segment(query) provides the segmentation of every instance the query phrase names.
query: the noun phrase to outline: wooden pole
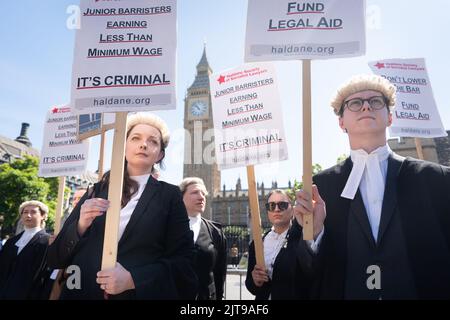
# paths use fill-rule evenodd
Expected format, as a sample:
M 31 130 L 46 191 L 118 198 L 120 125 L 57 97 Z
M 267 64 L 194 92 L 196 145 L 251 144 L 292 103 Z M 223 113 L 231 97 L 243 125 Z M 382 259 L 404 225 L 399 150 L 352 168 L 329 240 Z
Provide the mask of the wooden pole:
M 101 180 L 104 173 L 104 150 L 106 134 L 105 135 L 106 131 L 103 129 L 102 129 L 100 145 L 100 151 L 98 169 L 98 181 L 100 181 Z
M 303 184 L 303 190 L 312 195 L 312 147 L 311 102 L 311 60 L 303 60 L 302 74 L 303 108 Z M 303 216 L 303 240 L 313 240 L 313 216 L 311 212 Z
M 54 233 L 51 239 L 49 239 L 49 245 L 53 241 L 54 237 L 56 237 L 60 231 L 61 227 L 61 219 L 63 211 L 64 192 L 65 186 L 66 177 L 64 176 L 59 177 L 58 193 L 56 210 L 55 215 Z M 52 286 L 52 289 L 49 296 L 49 300 L 58 300 L 61 292 L 62 288 L 60 284 L 61 278 L 63 275 L 64 270 L 59 270 Z
M 249 165 L 251 166 L 247 166 L 248 194 L 250 203 L 250 209 L 252 229 L 252 233 L 255 250 L 256 264 L 261 266 L 265 269 L 264 255 L 262 238 L 261 225 L 260 213 L 258 197 L 254 170 L 254 165 Z
M 414 138 L 416 147 L 416 149 L 419 159 L 424 160 L 423 150 L 421 140 L 420 138 Z
M 59 177 L 58 193 L 56 210 L 55 214 L 54 235 L 55 236 L 58 234 L 61 228 L 61 220 L 63 212 L 64 194 L 64 192 L 66 177 L 64 176 Z
M 110 201 L 110 206 L 106 214 L 105 231 L 103 247 L 102 262 L 101 269 L 104 270 L 115 267 L 117 258 L 118 238 L 119 222 L 121 206 L 121 201 L 123 184 L 124 164 L 125 150 L 126 134 L 127 112 L 118 112 L 116 115 L 116 119 L 113 144 L 110 178 L 108 197 Z

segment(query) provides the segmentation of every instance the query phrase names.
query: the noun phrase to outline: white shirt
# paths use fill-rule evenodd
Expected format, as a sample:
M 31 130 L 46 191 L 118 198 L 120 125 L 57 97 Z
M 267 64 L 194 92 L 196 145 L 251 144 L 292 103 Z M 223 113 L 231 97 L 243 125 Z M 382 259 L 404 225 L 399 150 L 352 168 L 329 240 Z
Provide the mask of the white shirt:
M 145 188 L 151 174 L 144 174 L 146 175 L 134 176 L 130 176 L 130 178 L 136 181 L 139 185 L 138 190 L 131 198 L 125 207 L 121 209 L 120 213 L 119 230 L 119 235 L 118 239 L 120 240 L 130 219 L 133 212 Z
M 306 240 L 307 243 L 310 247 L 314 254 L 318 252 L 322 237 L 323 237 L 324 233 L 324 227 L 323 227 L 316 240 Z
M 39 226 L 32 228 L 25 228 L 24 232 L 20 238 L 15 244 L 18 248 L 17 254 L 19 254 L 23 249 L 29 242 L 34 236 L 37 232 L 38 233 L 42 228 Z
M 193 231 L 194 235 L 193 237 L 194 243 L 197 241 L 199 235 L 201 224 L 201 216 L 200 212 L 197 216 L 193 217 L 189 216 L 189 221 L 190 229 Z
M 341 196 L 349 199 L 353 199 L 359 187 L 373 236 L 376 242 L 381 218 L 382 203 L 383 201 L 386 177 L 387 176 L 388 158 L 392 151 L 387 144 L 375 150 L 369 154 L 363 150 L 351 150 L 351 158 L 353 162 L 353 167 Z M 317 253 L 324 232 L 323 228 L 316 241 L 307 241 L 314 253 Z M 370 166 L 368 163 L 369 156 L 371 156 Z
M 378 232 L 380 223 L 387 171 L 388 161 L 389 156 L 392 152 L 389 147 L 386 145 L 378 148 L 369 154 L 363 150 L 351 150 L 351 158 L 353 162 L 353 168 L 343 192 L 341 196 L 348 198 L 353 199 L 356 192 L 359 187 L 368 217 L 373 237 L 377 241 Z
M 287 245 L 287 240 L 286 236 L 289 229 L 290 228 L 286 229 L 283 233 L 279 234 L 275 232 L 272 226 L 272 230 L 268 233 L 264 239 L 264 256 L 266 268 L 268 272 L 270 279 L 272 279 L 274 265 L 276 258 L 280 251 L 283 246 Z

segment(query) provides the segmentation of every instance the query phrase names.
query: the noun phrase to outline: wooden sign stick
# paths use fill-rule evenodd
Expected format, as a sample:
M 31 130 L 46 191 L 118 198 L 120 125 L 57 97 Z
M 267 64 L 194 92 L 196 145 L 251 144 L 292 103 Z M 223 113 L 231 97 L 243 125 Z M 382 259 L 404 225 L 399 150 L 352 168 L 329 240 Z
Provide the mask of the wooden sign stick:
M 111 269 L 115 267 L 117 259 L 118 239 L 119 222 L 121 206 L 121 202 L 123 182 L 126 134 L 127 112 L 117 112 L 116 117 L 113 145 L 111 166 L 108 198 L 111 203 L 106 215 L 105 230 L 101 270 Z
M 254 170 L 254 165 L 249 165 L 251 166 L 247 166 L 248 194 L 250 203 L 250 209 L 252 229 L 252 233 L 255 250 L 256 264 L 261 266 L 265 269 L 264 255 L 262 238 L 261 225 L 260 213 L 258 197 Z
M 56 237 L 60 231 L 61 227 L 61 220 L 63 211 L 63 207 L 64 193 L 66 177 L 64 176 L 59 177 L 58 193 L 56 210 L 55 215 L 54 231 L 53 236 Z M 63 270 L 59 270 L 52 286 L 52 289 L 49 296 L 49 300 L 58 300 L 61 292 L 60 280 L 63 274 Z M 49 245 L 53 242 L 52 237 L 49 241 Z
M 59 232 L 61 228 L 61 224 L 62 202 L 63 196 L 61 197 L 64 193 L 65 177 L 60 177 L 59 183 L 58 196 L 58 201 L 55 219 L 55 224 L 54 233 L 55 237 Z M 100 153 L 98 173 L 98 181 L 100 181 L 103 175 L 104 161 L 104 155 L 105 133 L 106 131 L 112 129 L 110 124 L 108 127 L 103 126 L 101 130 L 101 136 Z M 64 269 L 58 271 L 58 273 L 54 282 L 52 288 L 49 298 L 49 300 L 58 300 L 62 289 L 62 285 L 61 278 L 63 277 Z M 88 138 L 87 136 L 83 138 Z M 125 119 L 126 121 L 126 114 Z M 120 214 L 120 208 L 119 211 Z
M 104 151 L 106 135 L 106 130 L 102 129 L 100 145 L 100 151 L 98 169 L 98 180 L 99 182 L 102 178 L 104 173 Z
M 419 159 L 424 160 L 423 150 L 421 140 L 420 138 L 414 138 L 416 147 L 417 154 L 419 158 Z
M 63 212 L 64 193 L 66 177 L 64 176 L 59 177 L 58 193 L 56 210 L 55 214 L 54 235 L 56 236 L 59 232 L 61 228 L 61 220 Z
M 312 195 L 312 146 L 311 111 L 311 60 L 302 60 L 303 64 L 302 71 L 302 80 L 303 102 L 303 179 L 302 177 L 303 185 L 303 190 Z M 303 216 L 303 240 L 313 240 L 313 217 L 312 212 Z

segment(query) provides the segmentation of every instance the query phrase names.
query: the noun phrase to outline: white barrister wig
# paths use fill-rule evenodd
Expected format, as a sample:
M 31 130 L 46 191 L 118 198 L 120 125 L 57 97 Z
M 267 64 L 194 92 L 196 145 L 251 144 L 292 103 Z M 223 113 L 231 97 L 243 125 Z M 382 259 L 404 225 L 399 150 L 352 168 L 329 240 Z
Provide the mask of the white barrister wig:
M 145 113 L 137 113 L 129 116 L 127 122 L 127 136 L 133 127 L 139 124 L 146 124 L 156 128 L 160 131 L 162 139 L 163 144 L 163 148 L 166 149 L 169 143 L 170 138 L 170 134 L 169 129 L 166 123 L 159 117 L 153 114 Z
M 40 207 L 39 208 L 42 214 L 48 214 L 49 210 L 48 206 L 41 202 L 36 200 L 32 200 L 28 201 L 22 202 L 19 208 L 19 214 L 21 215 L 25 207 L 30 206 Z
M 391 82 L 384 78 L 380 76 L 372 74 L 368 75 L 362 74 L 364 75 L 358 75 L 353 77 L 339 88 L 331 101 L 331 106 L 334 110 L 335 114 L 338 115 L 344 102 L 346 98 L 355 93 L 367 90 L 373 90 L 382 93 L 387 100 L 387 103 L 390 109 L 395 106 L 396 94 L 396 88 Z

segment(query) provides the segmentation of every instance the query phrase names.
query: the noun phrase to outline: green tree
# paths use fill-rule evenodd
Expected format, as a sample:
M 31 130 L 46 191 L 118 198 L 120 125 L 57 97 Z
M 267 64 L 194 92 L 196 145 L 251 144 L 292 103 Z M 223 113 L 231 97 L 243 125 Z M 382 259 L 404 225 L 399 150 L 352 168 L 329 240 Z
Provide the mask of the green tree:
M 317 163 L 315 164 L 313 164 L 312 169 L 312 174 L 313 176 L 317 174 L 323 170 L 321 165 Z
M 17 160 L 13 162 L 0 165 L 0 215 L 4 217 L 3 228 L 7 229 L 11 229 L 19 218 L 19 214 L 18 210 L 21 203 L 30 200 L 38 200 L 48 205 L 49 209 L 48 219 L 46 225 L 48 229 L 53 229 L 54 220 L 58 188 L 58 178 L 44 178 L 38 177 L 38 167 L 39 161 L 37 157 L 25 156 L 25 158 Z
M 295 200 L 295 193 L 301 189 L 303 188 L 303 182 L 301 181 L 297 181 L 295 178 L 294 183 L 294 184 L 291 189 L 286 190 L 292 202 L 293 201 Z M 323 170 L 321 165 L 317 163 L 314 163 L 312 167 L 312 174 L 313 176 L 317 174 Z
M 249 235 L 248 229 L 243 227 L 235 226 L 226 226 L 222 228 L 225 235 L 226 236 L 230 238 L 239 238 L 243 239 Z
M 348 156 L 349 155 L 343 154 L 341 155 L 337 158 L 337 164 L 338 164 L 344 161 Z

